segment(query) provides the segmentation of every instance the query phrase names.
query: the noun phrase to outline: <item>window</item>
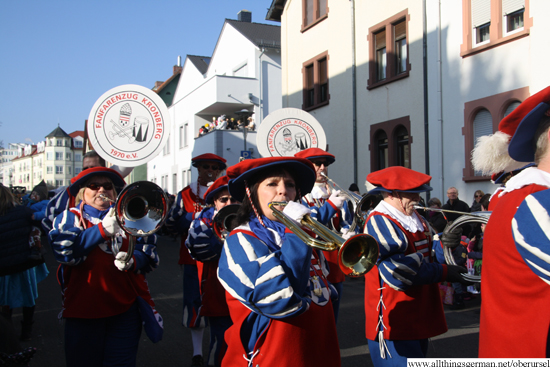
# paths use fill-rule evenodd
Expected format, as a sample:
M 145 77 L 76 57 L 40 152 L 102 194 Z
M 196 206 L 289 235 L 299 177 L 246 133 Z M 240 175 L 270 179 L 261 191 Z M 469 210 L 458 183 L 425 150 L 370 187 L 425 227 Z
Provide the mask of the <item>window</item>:
M 327 4 L 328 0 L 302 0 L 302 12 L 303 16 L 302 25 L 302 32 L 313 26 L 326 18 L 328 14 L 328 8 Z
M 482 181 L 486 181 L 490 180 L 490 176 L 482 176 L 480 172 L 475 172 L 471 163 L 471 153 L 479 137 L 491 134 L 497 130 L 499 122 L 529 96 L 529 88 L 525 87 L 476 100 L 465 103 L 464 110 L 464 126 L 462 131 L 464 136 L 465 146 L 465 167 L 463 171 L 463 179 L 465 182 Z
M 68 166 L 67 169 L 67 174 L 71 175 L 72 173 L 71 174 L 72 169 L 71 166 Z
M 53 160 L 53 152 L 50 152 L 46 153 L 46 159 L 49 161 Z
M 63 153 L 61 152 L 56 152 L 55 155 L 55 160 L 63 160 Z
M 466 57 L 492 48 L 500 45 L 529 35 L 532 24 L 532 18 L 529 18 L 529 1 L 521 0 L 462 0 L 463 28 L 463 38 L 464 42 L 461 46 L 461 56 Z
M 82 170 L 82 168 L 80 167 L 75 167 L 74 173 L 76 174 L 74 175 L 78 175 Z
M 66 153 L 66 159 L 67 161 L 71 161 L 71 156 L 72 158 L 71 153 Z
M 410 131 L 410 118 L 408 116 L 371 125 L 371 132 L 370 130 L 371 142 L 370 146 L 371 154 L 371 171 L 379 170 L 391 166 L 403 166 L 411 169 L 411 161 L 410 146 L 411 142 Z
M 63 174 L 63 166 L 56 166 L 56 174 Z
M 55 180 L 56 184 L 56 186 L 57 188 L 63 186 L 63 180 Z
M 177 174 L 173 174 L 172 187 L 172 193 L 177 193 Z
M 51 166 L 47 166 L 47 174 L 53 174 L 53 167 Z
M 305 110 L 311 110 L 328 104 L 330 99 L 329 90 L 328 65 L 328 52 L 324 52 L 316 57 L 304 63 L 302 71 L 303 73 L 303 104 L 302 108 Z
M 78 153 L 75 153 L 74 160 L 76 162 L 81 162 L 82 160 L 82 155 Z
M 64 146 L 63 145 L 63 140 L 59 139 L 57 139 L 56 144 L 58 147 Z
M 168 155 L 170 152 L 170 139 L 168 139 L 167 138 L 166 143 L 163 148 L 163 155 Z
M 179 133 L 179 147 L 182 148 L 187 147 L 188 145 L 187 141 L 188 127 L 188 123 L 184 123 L 184 124 L 180 126 Z
M 410 68 L 408 56 L 408 49 L 407 30 L 409 18 L 408 11 L 404 10 L 390 18 L 370 28 L 368 37 L 369 45 L 369 79 L 367 89 L 375 88 L 385 84 L 408 76 Z
M 83 141 L 79 140 L 74 140 L 74 147 L 77 148 L 82 148 L 83 146 Z

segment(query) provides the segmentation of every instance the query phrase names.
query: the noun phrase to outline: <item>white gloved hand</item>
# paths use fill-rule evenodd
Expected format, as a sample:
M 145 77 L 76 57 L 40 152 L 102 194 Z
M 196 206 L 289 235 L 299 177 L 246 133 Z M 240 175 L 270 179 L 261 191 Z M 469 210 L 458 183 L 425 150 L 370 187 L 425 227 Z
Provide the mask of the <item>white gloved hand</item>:
M 349 228 L 341 228 L 341 237 L 345 240 L 347 240 L 356 234 L 355 233 L 354 231 L 349 231 Z
M 329 198 L 329 202 L 330 200 L 338 209 L 342 209 L 343 206 L 346 201 L 346 199 L 344 196 L 340 196 L 341 191 L 339 190 L 335 190 Z
M 300 223 L 301 220 L 306 214 L 310 216 L 311 212 L 306 206 L 296 202 L 288 202 L 283 211 L 283 213 L 298 223 Z
M 127 263 L 121 260 L 127 255 L 127 252 L 118 252 L 115 258 L 114 263 L 117 268 L 121 271 L 125 271 L 130 269 L 133 267 L 134 261 L 134 260 L 132 256 L 129 261 Z
M 117 233 L 119 232 L 120 228 L 115 215 L 114 214 L 115 207 L 112 207 L 104 218 L 101 223 L 102 223 L 103 228 L 106 235 L 112 237 Z

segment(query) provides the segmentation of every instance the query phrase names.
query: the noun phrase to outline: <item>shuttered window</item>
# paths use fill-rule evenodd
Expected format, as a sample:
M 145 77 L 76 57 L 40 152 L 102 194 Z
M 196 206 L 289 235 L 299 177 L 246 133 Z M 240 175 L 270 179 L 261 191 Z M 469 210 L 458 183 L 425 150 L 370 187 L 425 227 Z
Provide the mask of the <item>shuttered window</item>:
M 472 0 L 471 4 L 472 18 L 473 27 L 476 28 L 480 26 L 490 22 L 491 18 L 491 8 L 490 6 L 491 0 Z
M 492 118 L 491 114 L 488 110 L 484 109 L 477 113 L 473 122 L 473 139 L 474 147 L 479 137 L 487 135 L 493 134 L 493 129 Z M 482 173 L 478 171 L 475 171 L 475 176 L 482 176 Z
M 503 15 L 507 15 L 516 11 L 521 10 L 525 7 L 525 0 L 502 0 L 502 9 Z
M 508 105 L 508 107 L 506 109 L 503 117 L 505 117 L 509 114 L 516 108 L 520 105 L 520 104 L 519 100 Z

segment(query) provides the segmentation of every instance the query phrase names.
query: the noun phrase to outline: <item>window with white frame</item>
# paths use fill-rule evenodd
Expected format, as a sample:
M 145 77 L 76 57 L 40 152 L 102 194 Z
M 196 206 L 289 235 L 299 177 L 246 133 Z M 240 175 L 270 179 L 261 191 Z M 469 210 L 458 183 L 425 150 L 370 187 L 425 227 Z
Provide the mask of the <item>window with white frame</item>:
M 56 152 L 55 155 L 55 160 L 63 160 L 63 153 L 61 152 Z
M 473 140 L 474 146 L 480 136 L 489 135 L 493 133 L 493 125 L 492 116 L 490 112 L 486 109 L 482 109 L 477 112 L 473 121 Z M 475 171 L 475 176 L 482 176 L 482 173 L 478 171 Z
M 509 33 L 518 31 L 524 28 L 524 23 L 525 0 L 502 0 L 503 25 L 504 29 L 503 28 L 504 33 Z
M 489 41 L 490 36 L 491 12 L 491 0 L 472 0 L 471 5 L 471 16 L 473 29 L 474 45 L 478 45 L 483 44 Z
M 69 152 L 67 153 L 66 154 L 66 159 L 67 161 L 71 161 L 72 157 L 71 159 L 72 156 L 70 152 Z
M 188 123 L 184 123 L 184 124 L 180 126 L 179 133 L 179 148 L 183 148 L 188 146 L 187 140 L 188 128 Z
M 75 156 L 74 161 L 77 162 L 81 162 L 82 160 L 82 155 L 78 153 L 75 153 Z
M 56 166 L 56 174 L 63 174 L 63 166 Z
M 47 174 L 53 174 L 53 168 L 54 167 L 50 166 L 45 167 L 47 168 Z
M 54 157 L 53 152 L 47 152 L 46 155 L 46 159 L 49 161 L 53 160 Z

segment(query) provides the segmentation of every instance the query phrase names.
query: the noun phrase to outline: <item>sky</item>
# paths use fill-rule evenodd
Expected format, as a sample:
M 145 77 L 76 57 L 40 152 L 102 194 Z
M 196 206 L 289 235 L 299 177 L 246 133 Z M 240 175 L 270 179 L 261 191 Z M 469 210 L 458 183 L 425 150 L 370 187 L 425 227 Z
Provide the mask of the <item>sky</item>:
M 244 9 L 252 11 L 252 21 L 257 23 L 280 24 L 264 20 L 272 0 L 36 0 L 0 0 L 0 140 L 6 148 L 8 143 L 39 143 L 59 125 L 67 134 L 84 129 L 85 122 L 96 100 L 107 91 L 122 84 L 136 84 L 152 89 L 156 81 L 164 81 L 171 77 L 179 55 L 184 63 L 186 55 L 211 56 L 226 18 L 238 19 L 238 12 Z

